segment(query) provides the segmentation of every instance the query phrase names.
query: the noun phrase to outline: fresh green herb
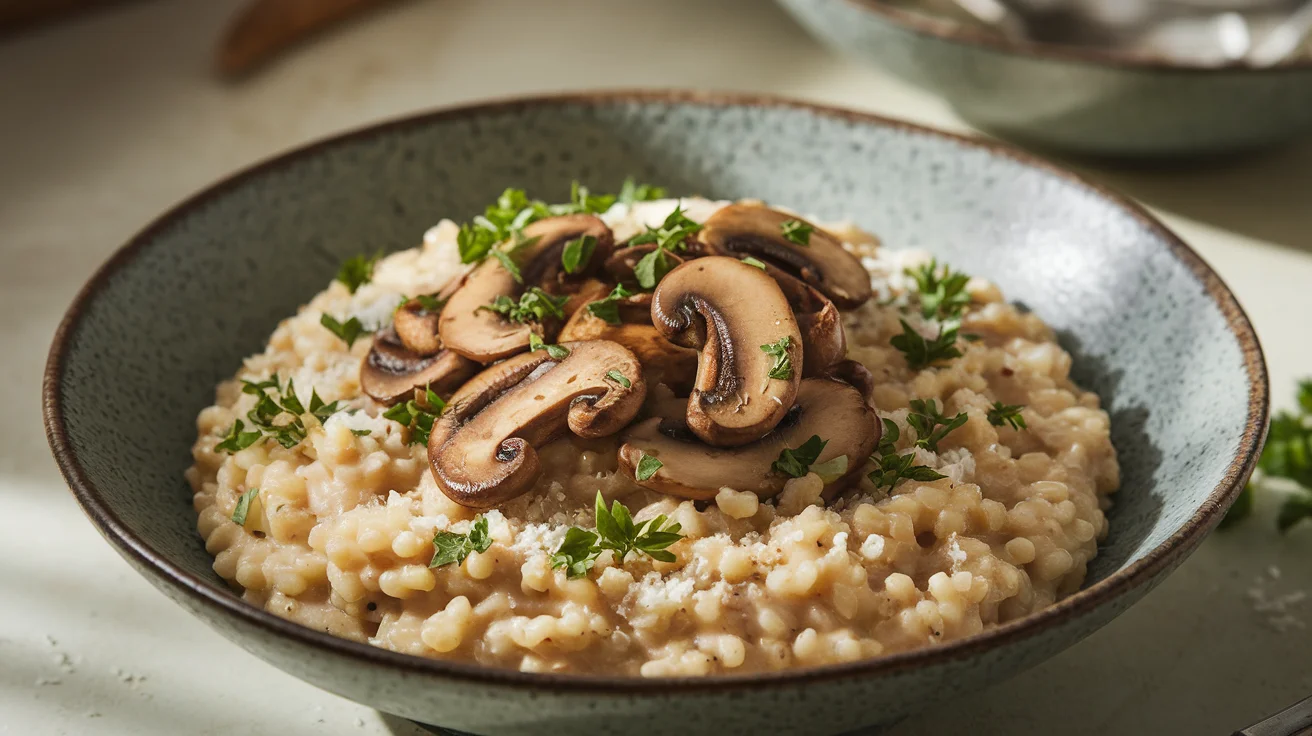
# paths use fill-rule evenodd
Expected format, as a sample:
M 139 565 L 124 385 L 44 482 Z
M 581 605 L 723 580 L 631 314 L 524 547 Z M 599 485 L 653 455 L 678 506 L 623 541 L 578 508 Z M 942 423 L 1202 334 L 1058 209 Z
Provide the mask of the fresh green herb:
M 439 415 L 444 412 L 447 406 L 447 402 L 440 397 L 436 392 L 431 389 L 431 384 L 427 384 L 425 387 L 424 401 L 428 410 Z
M 613 325 L 621 324 L 618 302 L 634 294 L 621 284 L 615 287 L 604 299 L 589 303 L 586 307 L 589 313 Z
M 916 446 L 925 448 L 933 452 L 938 452 L 938 443 L 948 434 L 966 423 L 969 416 L 963 412 L 950 419 L 941 414 L 934 400 L 913 399 L 909 402 L 911 410 L 907 417 L 907 423 L 917 434 Z
M 344 284 L 353 295 L 361 285 L 368 283 L 371 279 L 376 262 L 382 258 L 382 252 L 380 251 L 371 257 L 360 254 L 346 260 L 340 268 L 336 276 L 336 280 Z
M 365 329 L 359 319 L 353 316 L 344 323 L 340 322 L 325 312 L 321 317 L 320 323 L 337 337 L 345 342 L 350 348 L 354 343 L 362 334 L 370 332 Z
M 636 202 L 663 199 L 666 195 L 666 190 L 662 187 L 652 186 L 645 184 L 637 185 L 632 178 L 626 178 L 618 196 L 618 201 L 625 205 L 631 205 Z
M 335 401 L 331 403 L 325 403 L 317 394 L 317 390 L 312 389 L 312 394 L 309 406 L 309 413 L 316 417 L 321 423 L 326 422 L 329 416 L 340 411 L 340 401 Z M 291 383 L 289 379 L 289 392 L 291 389 Z
M 568 300 L 568 296 L 553 297 L 538 287 L 528 287 L 517 302 L 506 295 L 498 295 L 492 303 L 478 307 L 478 309 L 495 312 L 515 323 L 542 322 L 550 316 L 561 320 L 564 316 L 563 308 Z
M 664 248 L 659 247 L 644 256 L 635 264 L 634 269 L 635 278 L 641 287 L 648 290 L 653 289 L 660 280 L 679 264 Z
M 435 533 L 433 544 L 435 551 L 429 567 L 434 568 L 454 563 L 459 565 L 473 552 L 483 553 L 490 548 L 492 541 L 489 535 L 487 518 L 479 514 L 475 519 L 467 534 L 459 534 L 440 530 Z
M 554 344 L 547 344 L 535 333 L 530 333 L 529 340 L 529 347 L 530 351 L 545 350 L 551 359 L 558 360 L 563 360 L 570 355 L 570 350 L 560 345 Z
M 418 302 L 422 310 L 431 314 L 436 314 L 441 312 L 446 303 L 447 299 L 439 299 L 432 295 L 422 294 L 415 297 L 414 300 Z M 404 300 L 403 303 L 408 300 Z
M 599 214 L 606 212 L 617 200 L 617 195 L 591 195 L 588 188 L 575 181 L 571 184 L 570 205 L 556 206 L 551 208 L 552 214 L 574 214 L 578 213 Z
M 650 480 L 663 466 L 663 462 L 653 456 L 643 453 L 640 458 L 635 471 L 635 476 L 637 480 L 642 481 Z
M 1276 527 L 1283 533 L 1305 520 L 1312 519 L 1312 378 L 1299 381 L 1295 411 L 1280 411 L 1271 419 L 1267 440 L 1258 462 L 1258 473 L 1246 487 L 1221 523 L 1222 528 L 1232 526 L 1252 514 L 1255 492 L 1265 490 L 1276 481 L 1287 487 L 1289 492 L 1277 514 Z
M 425 387 L 425 407 L 414 399 L 391 406 L 382 417 L 396 422 L 407 428 L 410 432 L 409 445 L 426 445 L 436 420 L 446 408 L 446 403 L 429 387 Z
M 500 249 L 493 249 L 491 253 L 493 257 L 497 259 L 505 270 L 509 272 L 516 282 L 523 283 L 523 278 L 518 266 L 514 261 L 510 253 Z
M 702 225 L 688 218 L 681 206 L 677 206 L 658 228 L 648 228 L 646 232 L 633 237 L 629 242 L 630 245 L 637 245 L 655 243 L 660 249 L 678 252 L 686 250 L 688 237 L 701 230 Z
M 963 355 L 955 346 L 960 325 L 956 320 L 948 320 L 941 324 L 939 335 L 931 340 L 927 340 L 917 332 L 904 320 L 900 320 L 904 332 L 891 338 L 890 344 L 904 353 L 909 367 L 915 371 L 940 361 L 953 359 Z
M 751 256 L 748 256 L 742 259 L 744 263 L 766 272 L 767 268 L 765 263 Z
M 264 435 L 258 429 L 254 431 L 244 431 L 244 423 L 237 418 L 221 442 L 214 446 L 216 450 L 231 453 L 246 449 L 261 439 Z
M 562 251 L 562 265 L 567 273 L 574 274 L 587 265 L 595 250 L 597 243 L 596 238 L 591 235 L 584 235 L 566 243 Z
M 371 435 L 371 430 L 365 429 L 350 429 L 351 433 L 355 436 L 367 436 Z
M 906 274 L 915 280 L 922 314 L 926 319 L 950 320 L 960 318 L 971 300 L 965 289 L 970 279 L 969 275 L 959 272 L 954 272 L 946 265 L 940 267 L 936 260 L 932 260 L 916 269 L 907 269 Z
M 1005 405 L 1000 402 L 995 402 L 987 414 L 988 421 L 995 426 L 1009 425 L 1015 430 L 1027 429 L 1027 424 L 1020 412 L 1024 409 L 1024 405 Z
M 774 362 L 768 374 L 769 379 L 790 380 L 793 376 L 793 368 L 789 351 L 791 344 L 791 337 L 786 335 L 773 343 L 761 345 L 760 349 L 768 355 L 774 358 Z
M 631 388 L 631 381 L 620 372 L 616 370 L 610 370 L 605 375 L 606 378 L 615 382 L 624 388 Z
M 827 444 L 827 440 L 823 440 L 817 435 L 813 435 L 796 449 L 785 449 L 781 451 L 779 457 L 772 465 L 772 469 L 794 478 L 799 478 L 809 474 L 811 465 L 815 463 Z
M 814 473 L 820 477 L 822 481 L 827 484 L 835 481 L 847 474 L 848 468 L 848 459 L 847 455 L 840 455 L 828 461 L 811 465 L 810 472 Z
M 813 226 L 798 220 L 790 219 L 781 223 L 781 233 L 785 239 L 795 244 L 802 246 L 809 246 L 809 241 L 814 229 Z
M 563 568 L 570 579 L 584 578 L 603 550 L 612 550 L 616 561 L 622 565 L 629 553 L 645 555 L 662 562 L 672 562 L 677 559 L 667 548 L 683 538 L 680 524 L 676 522 L 666 524 L 667 518 L 663 514 L 642 523 L 635 523 L 628 509 L 616 500 L 608 510 L 599 491 L 595 503 L 596 531 L 590 531 L 574 527 L 570 528 L 560 546 L 552 556 L 552 568 L 557 569 Z
M 947 477 L 928 467 L 915 465 L 915 452 L 910 452 L 899 455 L 895 447 L 900 434 L 897 424 L 891 420 L 883 419 L 884 430 L 875 453 L 869 458 L 879 466 L 867 475 L 876 488 L 891 491 L 902 480 L 912 480 L 928 482 Z
M 251 506 L 253 502 L 259 494 L 259 488 L 250 488 L 240 496 L 234 508 L 234 510 L 230 518 L 236 524 L 244 526 L 246 522 Z

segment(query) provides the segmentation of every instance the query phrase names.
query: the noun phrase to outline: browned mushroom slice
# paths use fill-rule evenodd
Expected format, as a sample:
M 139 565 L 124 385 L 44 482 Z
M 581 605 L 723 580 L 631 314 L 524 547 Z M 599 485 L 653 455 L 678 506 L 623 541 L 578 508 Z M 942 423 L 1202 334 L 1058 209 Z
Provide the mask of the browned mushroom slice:
M 792 308 L 802 336 L 804 361 L 803 376 L 810 377 L 820 375 L 830 366 L 846 357 L 846 341 L 840 313 L 835 305 L 819 291 L 775 266 L 767 265 L 766 271 L 780 287 Z
M 594 438 L 616 434 L 634 418 L 645 400 L 646 388 L 637 358 L 625 348 L 608 340 L 564 343 L 570 355 L 556 361 L 545 350 L 521 354 L 486 369 L 453 395 L 446 413 L 436 422 L 429 438 L 428 455 L 438 487 L 452 500 L 467 507 L 479 509 L 493 508 L 527 491 L 541 472 L 535 449 L 568 429 L 579 437 Z
M 842 360 L 833 364 L 826 369 L 823 376 L 844 382 L 856 388 L 869 401 L 873 393 L 874 385 L 874 377 L 870 370 L 864 365 L 854 360 Z
M 840 241 L 822 229 L 791 215 L 760 205 L 742 203 L 726 206 L 707 219 L 697 237 L 709 253 L 742 258 L 752 256 L 779 267 L 817 289 L 842 309 L 853 309 L 868 300 L 872 292 L 869 274 L 856 256 L 844 249 Z M 806 245 L 801 245 L 784 236 L 785 223 L 799 223 L 797 239 L 805 239 Z
M 653 295 L 651 313 L 653 325 L 672 343 L 700 350 L 697 378 L 687 411 L 688 427 L 705 442 L 719 446 L 735 446 L 755 441 L 772 430 L 793 404 L 802 370 L 802 340 L 790 306 L 776 282 L 759 269 L 732 258 L 710 257 L 687 262 L 664 276 Z
M 394 328 L 402 344 L 416 354 L 425 356 L 435 354 L 442 346 L 438 331 L 439 319 L 443 306 L 463 283 L 463 276 L 453 280 L 436 293 L 417 297 L 408 300 L 395 311 L 393 321 Z
M 440 395 L 448 394 L 477 372 L 480 365 L 450 351 L 440 350 L 433 355 L 421 356 L 406 348 L 391 326 L 377 332 L 370 351 L 361 365 L 360 384 L 365 393 L 380 403 L 390 405 L 410 398 L 416 389 L 430 387 Z
M 495 258 L 488 258 L 471 272 L 446 304 L 439 320 L 439 335 L 445 347 L 478 362 L 489 363 L 522 351 L 528 347 L 530 334 L 536 331 L 550 341 L 554 331 L 542 325 L 513 323 L 494 311 L 483 309 L 500 297 L 517 298 L 527 286 L 536 285 L 552 295 L 571 291 L 570 284 L 582 284 L 603 260 L 609 256 L 614 243 L 611 231 L 601 220 L 591 215 L 568 215 L 541 220 L 525 227 L 521 234 L 528 243 L 512 256 L 521 273 L 522 284 Z M 561 252 L 567 242 L 585 236 L 595 237 L 597 244 L 587 267 L 574 274 L 566 274 L 561 263 Z
M 645 370 L 653 373 L 653 380 L 664 383 L 673 389 L 683 391 L 691 390 L 697 371 L 698 354 L 696 350 L 676 345 L 665 339 L 650 322 L 650 308 L 642 311 L 643 321 L 636 323 L 625 321 L 617 325 L 611 324 L 583 309 L 578 310 L 561 331 L 558 339 L 562 341 L 608 340 L 621 344 L 635 354 Z M 620 313 L 622 320 L 628 316 L 622 307 Z
M 613 288 L 611 285 L 597 279 L 589 279 L 580 285 L 570 296 L 562 310 L 566 321 L 570 320 L 590 303 L 606 298 Z M 558 336 L 560 340 L 572 339 Z
M 612 279 L 619 282 L 632 284 L 638 281 L 635 271 L 638 262 L 644 257 L 655 251 L 659 247 L 654 243 L 644 244 L 617 248 L 605 262 L 603 268 L 606 274 Z M 666 250 L 666 255 L 675 266 L 683 263 L 696 255 L 687 251 L 677 254 Z
M 618 455 L 621 467 L 643 487 L 676 496 L 698 500 L 712 499 L 722 487 L 751 492 L 768 499 L 781 491 L 789 476 L 771 468 L 784 449 L 797 449 L 814 435 L 828 441 L 816 464 L 846 456 L 846 471 L 826 483 L 824 494 L 829 497 L 854 479 L 880 439 L 880 422 L 859 391 L 843 383 L 826 379 L 807 379 L 801 382 L 795 406 L 772 432 L 756 442 L 735 448 L 716 448 L 700 442 L 677 423 L 656 417 L 635 425 L 624 432 Z M 636 471 L 644 455 L 656 458 L 663 464 L 647 480 L 637 480 Z

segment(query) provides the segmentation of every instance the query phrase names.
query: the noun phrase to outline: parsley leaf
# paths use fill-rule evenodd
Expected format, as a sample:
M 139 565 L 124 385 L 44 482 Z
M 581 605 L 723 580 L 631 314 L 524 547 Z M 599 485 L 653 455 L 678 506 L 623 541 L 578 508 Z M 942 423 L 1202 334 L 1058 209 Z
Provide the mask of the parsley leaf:
M 781 233 L 785 239 L 795 244 L 802 246 L 809 246 L 809 240 L 814 230 L 813 226 L 798 220 L 790 219 L 781 223 Z
M 509 253 L 503 250 L 498 249 L 494 249 L 491 253 L 501 264 L 504 269 L 509 272 L 516 282 L 523 283 L 523 278 L 519 268 Z
M 775 342 L 759 346 L 761 350 L 775 359 L 773 364 L 768 374 L 769 379 L 790 380 L 793 376 L 793 368 L 789 351 L 791 344 L 791 337 L 786 335 Z
M 911 410 L 907 417 L 907 423 L 917 434 L 916 446 L 925 448 L 933 452 L 938 452 L 938 444 L 947 434 L 965 424 L 969 416 L 963 412 L 950 419 L 941 414 L 934 400 L 913 399 L 909 402 Z
M 581 185 L 576 181 L 572 181 L 571 186 L 570 204 L 554 206 L 551 210 L 553 214 L 574 214 L 578 213 L 599 214 L 606 212 L 617 200 L 617 195 L 592 195 L 587 187 Z
M 631 381 L 620 372 L 616 370 L 610 370 L 605 374 L 605 378 L 613 381 L 624 388 L 630 388 L 632 384 Z
M 552 569 L 565 569 L 568 578 L 575 579 L 585 576 L 603 550 L 612 550 L 616 561 L 621 564 L 630 553 L 645 555 L 659 561 L 672 562 L 676 560 L 675 555 L 668 551 L 669 547 L 683 538 L 680 524 L 676 522 L 667 524 L 667 516 L 661 515 L 641 523 L 635 523 L 627 507 L 615 500 L 608 510 L 600 491 L 595 500 L 596 532 L 571 527 L 567 532 L 565 538 L 552 557 Z
M 658 229 L 649 227 L 646 231 L 630 239 L 629 246 L 653 243 L 657 244 L 659 250 L 668 250 L 674 252 L 686 250 L 688 237 L 694 234 L 702 229 L 702 225 L 688 218 L 680 205 L 675 208 Z
M 414 399 L 391 406 L 382 416 L 407 428 L 410 432 L 409 445 L 427 445 L 435 421 L 445 411 L 446 403 L 429 387 L 425 387 L 425 407 Z
M 382 252 L 380 251 L 371 257 L 360 254 L 346 260 L 340 267 L 335 279 L 345 285 L 353 295 L 359 288 L 371 280 L 376 262 L 382 258 Z
M 301 415 L 310 413 L 323 423 L 333 414 L 341 410 L 339 400 L 327 405 L 313 389 L 308 412 L 297 396 L 293 380 L 289 379 L 285 388 L 280 388 L 278 374 L 262 382 L 243 381 L 243 393 L 259 396 L 255 405 L 247 414 L 248 420 L 254 425 L 252 431 L 246 432 L 241 421 L 237 420 L 222 441 L 215 448 L 231 453 L 247 448 L 265 437 L 272 438 L 287 449 L 293 447 L 306 439 L 308 435 Z M 280 424 L 275 421 L 283 414 L 290 415 L 291 420 Z
M 483 553 L 490 548 L 492 541 L 489 535 L 487 518 L 479 514 L 466 534 L 459 534 L 440 530 L 436 532 L 433 541 L 435 553 L 428 567 L 434 568 L 454 563 L 460 564 L 473 552 Z
M 870 458 L 878 466 L 866 476 L 879 489 L 890 491 L 902 480 L 913 480 L 928 482 L 947 477 L 928 467 L 915 465 L 915 452 L 910 452 L 899 455 L 895 446 L 900 434 L 897 424 L 891 420 L 883 419 L 884 430 L 875 453 Z
M 238 500 L 230 517 L 233 522 L 239 525 L 244 526 L 248 517 L 251 505 L 259 493 L 259 488 L 250 488 L 241 495 Z
M 586 307 L 589 313 L 612 325 L 620 325 L 621 321 L 618 302 L 634 294 L 621 284 L 615 287 L 604 299 L 589 303 Z
M 432 295 L 426 294 L 422 294 L 415 297 L 414 301 L 418 302 L 422 310 L 431 314 L 437 314 L 441 312 L 448 299 L 439 299 Z M 402 300 L 402 307 L 403 305 L 410 300 Z
M 246 449 L 262 438 L 262 433 L 258 430 L 248 432 L 244 431 L 244 423 L 237 418 L 221 442 L 215 446 L 215 450 L 233 453 Z
M 963 354 L 954 346 L 957 340 L 960 323 L 954 320 L 945 321 L 941 326 L 939 335 L 932 340 L 927 340 L 917 332 L 904 320 L 899 320 L 903 330 L 901 334 L 893 336 L 890 340 L 890 344 L 904 353 L 908 366 L 915 371 L 937 362 L 957 358 Z
M 677 266 L 677 261 L 669 255 L 665 249 L 659 247 L 642 257 L 634 266 L 635 277 L 640 286 L 645 289 L 653 289 L 661 279 Z
M 942 320 L 959 319 L 970 303 L 971 299 L 965 288 L 970 279 L 969 275 L 959 272 L 953 272 L 950 267 L 944 265 L 941 270 L 936 260 L 932 260 L 916 269 L 908 269 L 904 272 L 915 280 L 922 314 L 927 319 L 937 319 Z
M 597 243 L 596 238 L 591 235 L 585 235 L 565 243 L 563 248 L 561 258 L 566 273 L 573 274 L 577 272 L 587 265 L 595 250 Z
M 797 478 L 807 475 L 810 471 L 810 467 L 818 458 L 827 444 L 827 440 L 823 440 L 817 435 L 813 435 L 798 448 L 782 450 L 778 458 L 772 465 L 772 470 Z
M 365 329 L 359 319 L 353 316 L 344 323 L 340 322 L 325 312 L 321 317 L 320 323 L 337 337 L 345 342 L 350 348 L 354 343 L 362 334 L 366 334 L 370 331 Z
M 1020 412 L 1024 409 L 1024 405 L 1005 405 L 1000 402 L 995 402 L 988 412 L 987 417 L 991 425 L 998 426 L 1010 425 L 1014 430 L 1027 429 L 1027 424 Z
M 363 436 L 367 436 L 371 435 L 371 430 L 365 429 L 352 429 L 350 430 L 353 435 L 358 437 Z
M 545 350 L 551 359 L 558 360 L 563 360 L 570 355 L 570 350 L 560 345 L 554 344 L 547 344 L 535 333 L 530 333 L 529 340 L 529 347 L 530 351 Z
M 765 263 L 751 256 L 747 256 L 741 260 L 748 265 L 750 265 L 763 271 L 767 271 L 767 267 Z
M 555 298 L 537 286 L 527 288 L 517 302 L 505 295 L 498 295 L 492 303 L 478 307 L 478 309 L 496 312 L 514 323 L 542 322 L 549 317 L 563 319 L 564 315 L 563 309 L 569 298 L 566 294 Z
M 643 453 L 640 458 L 635 471 L 635 476 L 638 481 L 646 481 L 653 477 L 663 466 L 663 462 L 653 456 Z
M 618 196 L 618 202 L 629 206 L 636 202 L 663 199 L 666 195 L 666 190 L 662 187 L 651 186 L 646 184 L 637 185 L 632 178 L 626 178 Z

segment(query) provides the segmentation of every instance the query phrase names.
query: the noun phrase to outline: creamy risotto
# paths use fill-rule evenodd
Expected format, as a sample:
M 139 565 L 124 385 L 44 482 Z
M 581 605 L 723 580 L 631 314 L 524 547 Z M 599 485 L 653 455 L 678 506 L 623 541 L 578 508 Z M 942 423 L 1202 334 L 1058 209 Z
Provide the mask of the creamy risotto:
M 346 266 L 341 277 L 275 329 L 264 352 L 250 357 L 201 414 L 188 479 L 213 567 L 255 606 L 321 631 L 401 652 L 528 671 L 663 676 L 750 672 L 842 662 L 941 644 L 1032 613 L 1078 590 L 1108 528 L 1105 512 L 1118 485 L 1118 465 L 1099 398 L 1070 381 L 1071 359 L 1039 318 L 1008 305 L 995 285 L 951 271 L 924 253 L 886 250 L 872 236 L 841 224 L 820 229 L 784 210 L 698 199 L 590 203 L 585 192 L 575 207 L 540 211 L 508 225 L 491 217 L 464 229 L 445 220 L 425 234 L 422 247 Z

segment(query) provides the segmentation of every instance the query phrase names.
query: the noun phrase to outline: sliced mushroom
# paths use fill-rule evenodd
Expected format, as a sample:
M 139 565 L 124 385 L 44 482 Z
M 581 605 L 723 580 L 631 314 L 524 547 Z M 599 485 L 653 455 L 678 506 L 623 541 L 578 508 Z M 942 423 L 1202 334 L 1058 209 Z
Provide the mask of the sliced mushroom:
M 821 375 L 828 367 L 846 357 L 846 338 L 839 311 L 834 303 L 817 290 L 775 266 L 767 265 L 766 271 L 777 283 L 788 300 L 798 324 L 802 336 L 804 360 L 803 375 L 809 377 Z
M 718 446 L 744 445 L 760 438 L 774 428 L 794 402 L 803 362 L 801 336 L 790 306 L 776 282 L 759 269 L 732 258 L 710 257 L 689 261 L 664 276 L 653 295 L 651 313 L 653 325 L 672 343 L 700 350 L 697 378 L 688 406 L 687 423 L 691 431 L 707 443 Z M 783 355 L 776 357 L 762 348 L 767 345 L 778 345 Z M 775 371 L 775 366 L 786 362 L 788 370 Z
M 643 487 L 676 496 L 698 500 L 710 500 L 725 486 L 741 491 L 750 491 L 765 499 L 780 493 L 789 476 L 771 468 L 784 449 L 796 449 L 814 435 L 828 441 L 816 462 L 821 463 L 846 455 L 847 473 L 825 485 L 824 495 L 830 497 L 855 478 L 880 439 L 880 421 L 858 390 L 846 384 L 826 379 L 807 379 L 801 382 L 795 406 L 772 432 L 756 442 L 736 448 L 717 448 L 701 443 L 677 423 L 657 417 L 642 422 L 625 431 L 618 455 L 621 467 Z M 635 474 L 643 455 L 657 458 L 662 464 L 649 479 L 638 481 Z
M 554 332 L 550 326 L 512 323 L 495 312 L 483 308 L 500 297 L 517 298 L 527 286 L 536 285 L 548 293 L 559 294 L 573 290 L 571 286 L 583 283 L 609 255 L 613 245 L 612 232 L 601 220 L 591 215 L 569 215 L 541 220 L 525 227 L 522 234 L 525 239 L 535 240 L 515 255 L 523 282 L 518 282 L 497 259 L 488 258 L 470 273 L 445 306 L 439 321 L 439 335 L 445 347 L 480 363 L 490 363 L 527 349 L 531 333 L 537 332 L 550 341 Z M 575 274 L 566 274 L 561 263 L 561 253 L 566 243 L 582 236 L 596 237 L 597 244 L 588 265 Z
M 424 356 L 407 349 L 391 326 L 376 333 L 372 348 L 361 365 L 360 384 L 365 393 L 382 404 L 391 405 L 411 397 L 416 389 L 430 387 L 440 395 L 447 395 L 480 369 L 479 364 L 448 350 L 441 350 L 431 355 Z
M 854 360 L 841 360 L 828 367 L 823 375 L 828 378 L 844 382 L 856 388 L 869 401 L 873 393 L 874 385 L 874 377 L 870 370 L 864 365 Z
M 637 323 L 625 321 L 615 326 L 583 309 L 578 310 L 560 332 L 558 339 L 562 341 L 608 340 L 621 344 L 635 354 L 644 368 L 656 382 L 664 383 L 677 391 L 691 391 L 697 372 L 698 354 L 696 350 L 676 345 L 665 339 L 650 322 L 650 308 L 642 311 L 643 320 Z M 625 310 L 620 308 L 621 319 L 628 317 Z
M 578 287 L 577 291 L 572 293 L 563 308 L 566 321 L 570 320 L 579 312 L 590 303 L 606 298 L 613 288 L 611 285 L 597 279 L 589 279 Z M 573 339 L 558 336 L 559 340 Z
M 463 276 L 453 280 L 435 294 L 409 299 L 395 311 L 393 322 L 397 335 L 404 346 L 416 354 L 424 356 L 431 355 L 441 349 L 442 345 L 439 335 L 439 319 L 442 307 L 463 283 Z M 429 308 L 435 301 L 438 306 L 435 310 Z
M 603 267 L 606 274 L 615 281 L 632 284 L 637 281 L 635 270 L 637 263 L 644 257 L 656 250 L 658 246 L 654 242 L 640 245 L 622 247 L 615 250 L 605 262 Z M 681 264 L 695 255 L 685 252 L 677 254 L 667 251 L 667 255 L 676 266 Z
M 842 309 L 853 309 L 869 299 L 872 292 L 869 274 L 856 256 L 844 249 L 840 241 L 822 229 L 791 215 L 757 204 L 740 203 L 723 207 L 706 220 L 697 237 L 709 253 L 740 258 L 752 256 L 779 267 L 817 289 Z M 791 241 L 783 235 L 784 223 L 795 221 L 811 229 L 808 245 L 801 245 Z
M 541 472 L 535 447 L 539 447 L 568 429 L 584 439 L 613 435 L 629 424 L 641 407 L 647 392 L 639 362 L 631 352 L 614 342 L 596 341 L 563 343 L 570 355 L 556 361 L 545 350 L 521 354 L 486 369 L 456 392 L 430 434 L 428 452 L 435 479 L 442 492 L 461 505 L 478 509 L 493 508 L 527 491 Z M 623 376 L 628 386 L 614 376 Z

